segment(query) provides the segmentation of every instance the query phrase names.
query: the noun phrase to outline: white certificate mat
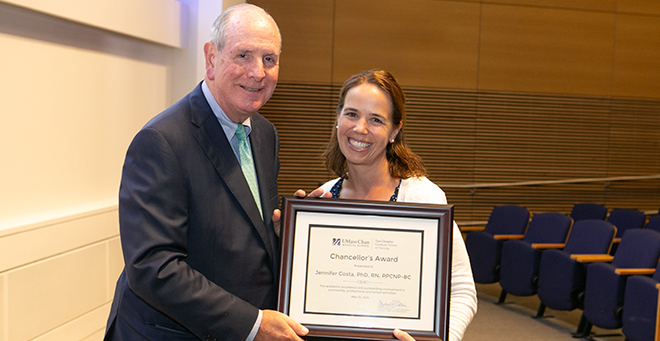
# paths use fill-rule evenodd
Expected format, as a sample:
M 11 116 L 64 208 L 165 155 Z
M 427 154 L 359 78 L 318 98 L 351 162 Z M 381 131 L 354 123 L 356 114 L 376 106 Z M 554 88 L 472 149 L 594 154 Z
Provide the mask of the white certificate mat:
M 301 211 L 296 214 L 291 277 L 291 295 L 289 303 L 289 316 L 303 324 L 326 325 L 330 326 L 339 325 L 374 328 L 397 328 L 410 330 L 433 331 L 434 324 L 437 257 L 438 219 L 310 212 Z M 396 318 L 396 326 L 392 326 L 392 318 Z

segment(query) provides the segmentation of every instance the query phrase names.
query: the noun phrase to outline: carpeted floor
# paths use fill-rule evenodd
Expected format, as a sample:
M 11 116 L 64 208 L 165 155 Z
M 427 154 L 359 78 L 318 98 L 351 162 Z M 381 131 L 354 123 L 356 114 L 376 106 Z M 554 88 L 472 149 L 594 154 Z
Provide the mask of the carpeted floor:
M 509 295 L 504 304 L 496 305 L 502 287 L 497 284 L 477 285 L 477 289 L 479 301 L 477 314 L 468 328 L 464 337 L 463 341 L 516 341 L 520 340 L 557 341 L 574 341 L 585 340 L 573 338 L 570 334 L 576 330 L 582 311 L 577 309 L 570 312 L 547 309 L 543 318 L 539 319 L 532 318 L 536 313 L 540 302 L 536 296 L 520 297 Z M 625 337 L 621 333 L 620 329 L 610 330 L 593 327 L 591 339 L 601 341 L 624 341 Z

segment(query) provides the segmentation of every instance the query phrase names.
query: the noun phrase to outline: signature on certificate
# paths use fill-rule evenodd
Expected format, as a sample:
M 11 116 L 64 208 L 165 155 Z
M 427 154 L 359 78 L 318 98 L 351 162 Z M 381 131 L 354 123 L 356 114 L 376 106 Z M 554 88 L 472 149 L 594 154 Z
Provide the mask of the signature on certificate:
M 392 308 L 403 307 L 407 307 L 407 305 L 403 303 L 398 300 L 395 300 L 384 302 L 381 300 L 379 300 L 378 305 L 379 308 Z
M 387 314 L 393 314 L 397 316 L 404 317 L 414 317 L 415 315 L 414 308 L 409 307 L 407 304 L 395 299 L 396 300 L 387 300 L 385 301 L 379 300 L 376 307 L 377 311 Z

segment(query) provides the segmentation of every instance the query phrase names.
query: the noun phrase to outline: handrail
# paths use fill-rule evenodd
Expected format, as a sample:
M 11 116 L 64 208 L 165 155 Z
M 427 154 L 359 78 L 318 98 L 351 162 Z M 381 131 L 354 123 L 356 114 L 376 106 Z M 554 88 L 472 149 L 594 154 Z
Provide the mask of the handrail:
M 656 175 L 634 176 L 609 177 L 601 178 L 583 178 L 560 180 L 532 181 L 501 183 L 470 184 L 461 185 L 459 184 L 443 184 L 438 186 L 442 188 L 466 188 L 470 189 L 485 188 L 510 187 L 517 186 L 533 186 L 537 185 L 560 184 L 582 183 L 599 182 L 625 181 L 640 180 L 647 180 L 660 179 L 660 174 Z
M 459 188 L 472 189 L 473 195 L 477 188 L 495 188 L 502 187 L 525 186 L 530 186 L 556 184 L 588 183 L 595 182 L 629 181 L 636 180 L 651 180 L 660 179 L 660 174 L 657 175 L 629 176 L 594 178 L 581 178 L 561 180 L 531 181 L 503 183 L 468 184 L 464 185 L 456 184 L 443 184 L 438 186 L 442 188 Z M 461 222 L 457 222 L 459 226 L 474 226 L 485 225 L 488 221 L 465 221 Z M 646 215 L 660 214 L 660 211 L 646 211 Z

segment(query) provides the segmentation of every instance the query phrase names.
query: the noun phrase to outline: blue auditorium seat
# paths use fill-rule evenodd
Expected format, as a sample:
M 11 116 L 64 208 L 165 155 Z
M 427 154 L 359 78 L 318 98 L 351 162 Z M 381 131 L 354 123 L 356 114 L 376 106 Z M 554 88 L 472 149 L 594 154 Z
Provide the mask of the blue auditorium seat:
M 652 277 L 639 275 L 629 277 L 626 283 L 623 306 L 622 327 L 622 331 L 627 341 L 654 341 L 655 337 L 658 303 L 658 285 L 660 281 L 660 263 L 656 267 Z
M 595 203 L 575 203 L 570 214 L 571 218 L 575 221 L 590 219 L 606 220 L 608 209 L 603 205 Z
M 507 293 L 518 296 L 528 296 L 536 294 L 539 269 L 542 251 L 549 245 L 564 245 L 574 221 L 568 216 L 562 213 L 548 212 L 533 215 L 523 239 L 519 240 L 509 240 L 504 242 L 502 248 L 500 274 L 500 284 L 503 291 L 499 298 L 503 300 Z
M 468 233 L 465 240 L 466 246 L 469 256 L 475 282 L 480 283 L 494 283 L 499 281 L 499 269 L 502 244 L 504 238 L 515 236 L 523 236 L 529 222 L 530 212 L 524 207 L 516 205 L 505 205 L 494 207 L 490 214 L 489 219 L 483 231 L 477 231 Z
M 589 265 L 587 273 L 584 307 L 584 316 L 590 324 L 606 329 L 616 329 L 622 327 L 622 321 L 621 310 L 623 305 L 627 276 L 620 273 L 619 269 L 628 269 L 651 268 L 657 266 L 660 255 L 660 235 L 657 231 L 641 229 L 630 229 L 623 234 L 618 248 L 611 263 L 600 262 Z M 584 336 L 589 336 L 589 329 L 584 329 Z
M 537 294 L 542 303 L 552 309 L 570 311 L 582 306 L 580 298 L 584 290 L 584 285 L 586 277 L 586 265 L 571 257 L 580 254 L 608 254 L 614 237 L 616 233 L 616 227 L 610 223 L 602 220 L 582 220 L 574 223 L 565 246 L 562 250 L 547 250 L 543 252 L 539 268 L 539 277 Z

